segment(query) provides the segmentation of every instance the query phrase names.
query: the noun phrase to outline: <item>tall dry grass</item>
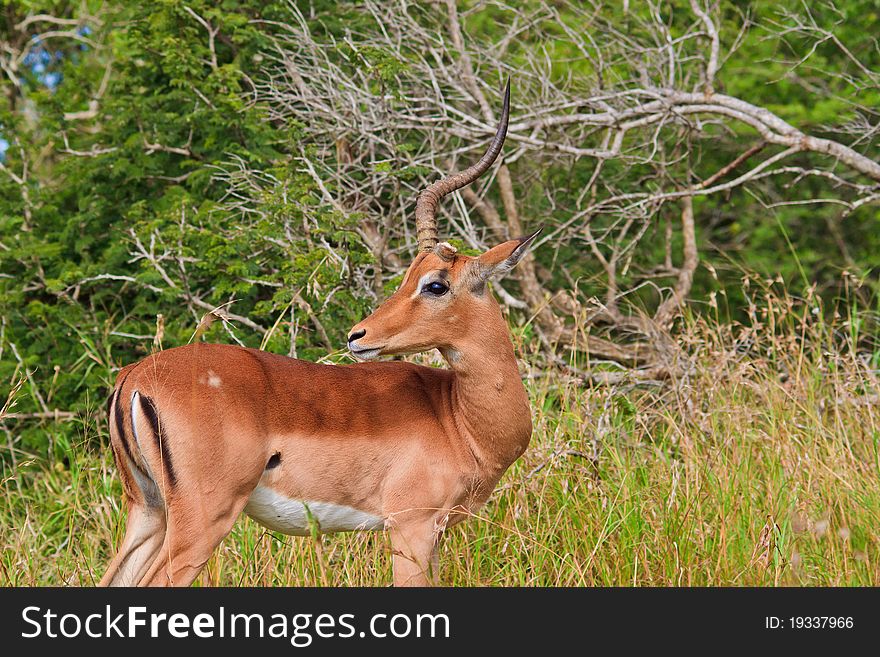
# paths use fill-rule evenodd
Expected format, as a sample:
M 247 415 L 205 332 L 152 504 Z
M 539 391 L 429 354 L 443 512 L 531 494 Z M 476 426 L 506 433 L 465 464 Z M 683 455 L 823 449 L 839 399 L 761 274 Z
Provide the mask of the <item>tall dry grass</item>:
M 535 429 L 530 450 L 506 475 L 485 509 L 447 534 L 441 552 L 441 583 L 454 586 L 877 585 L 880 581 L 880 460 L 878 422 L 878 351 L 871 338 L 871 314 L 854 310 L 839 314 L 811 295 L 794 299 L 771 281 L 748 289 L 752 302 L 747 322 L 727 324 L 711 319 L 712 312 L 685 318 L 680 341 L 688 357 L 678 377 L 658 385 L 624 381 L 611 387 L 532 367 L 526 377 L 534 408 Z M 69 442 L 56 430 L 54 460 L 35 455 L 3 460 L 3 501 L 0 507 L 0 583 L 7 585 L 92 585 L 98 578 L 122 532 L 124 514 L 103 424 L 92 420 L 82 422 L 77 440 Z M 387 585 L 391 582 L 389 544 L 383 534 L 335 535 L 315 541 L 274 534 L 243 517 L 197 581 L 203 585 Z

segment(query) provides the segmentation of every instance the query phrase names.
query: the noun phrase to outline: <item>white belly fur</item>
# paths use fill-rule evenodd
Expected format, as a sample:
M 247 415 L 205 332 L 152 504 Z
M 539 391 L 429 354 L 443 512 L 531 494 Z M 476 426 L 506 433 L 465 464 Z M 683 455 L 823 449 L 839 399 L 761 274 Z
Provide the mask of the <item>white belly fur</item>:
M 270 529 L 291 535 L 308 536 L 310 531 L 306 507 L 317 522 L 322 533 L 328 533 L 361 530 L 384 530 L 384 519 L 374 515 L 349 507 L 326 502 L 293 500 L 268 487 L 258 486 L 251 495 L 244 511 L 253 519 Z

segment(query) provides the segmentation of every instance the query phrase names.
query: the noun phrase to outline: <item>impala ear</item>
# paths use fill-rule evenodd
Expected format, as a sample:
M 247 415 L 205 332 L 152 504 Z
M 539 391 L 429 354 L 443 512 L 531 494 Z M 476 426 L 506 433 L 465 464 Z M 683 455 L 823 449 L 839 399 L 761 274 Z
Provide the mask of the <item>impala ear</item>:
M 516 239 L 510 240 L 494 247 L 481 255 L 473 261 L 475 277 L 475 287 L 479 288 L 487 281 L 493 278 L 500 278 L 507 274 L 522 258 L 528 251 L 533 242 L 543 229 L 543 225 L 530 235 Z

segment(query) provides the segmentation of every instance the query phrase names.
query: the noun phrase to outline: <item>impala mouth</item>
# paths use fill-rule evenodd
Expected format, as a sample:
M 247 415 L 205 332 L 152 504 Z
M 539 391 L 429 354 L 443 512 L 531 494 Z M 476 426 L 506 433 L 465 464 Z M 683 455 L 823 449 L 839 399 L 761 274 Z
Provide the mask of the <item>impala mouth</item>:
M 361 361 L 365 361 L 372 360 L 379 356 L 381 351 L 381 347 L 377 348 L 358 348 L 352 345 L 349 345 L 349 350 L 356 360 Z

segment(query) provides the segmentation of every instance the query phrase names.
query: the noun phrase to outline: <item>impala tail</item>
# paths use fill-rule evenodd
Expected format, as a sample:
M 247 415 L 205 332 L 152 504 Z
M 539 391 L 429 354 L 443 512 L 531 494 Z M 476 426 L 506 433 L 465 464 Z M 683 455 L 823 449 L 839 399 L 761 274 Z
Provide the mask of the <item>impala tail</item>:
M 164 507 L 165 492 L 175 485 L 177 478 L 159 410 L 152 398 L 125 384 L 131 371 L 131 365 L 120 372 L 116 386 L 109 400 L 108 413 L 111 446 L 126 495 L 131 502 L 152 507 Z

